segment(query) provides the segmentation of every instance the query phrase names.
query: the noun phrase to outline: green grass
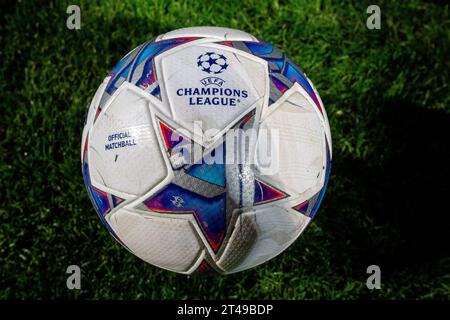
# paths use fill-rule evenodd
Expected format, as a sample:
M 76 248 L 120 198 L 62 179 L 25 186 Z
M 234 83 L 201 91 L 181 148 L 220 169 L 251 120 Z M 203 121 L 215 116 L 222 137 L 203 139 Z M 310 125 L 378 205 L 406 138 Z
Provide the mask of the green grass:
M 437 1 L 376 1 L 382 12 L 382 30 L 368 30 L 365 25 L 369 2 L 359 1 L 174 1 L 124 1 L 81 1 L 81 31 L 71 31 L 66 28 L 68 2 L 24 1 L 3 8 L 0 20 L 0 112 L 0 298 L 179 299 L 191 298 L 292 299 L 414 299 L 431 298 L 448 299 L 450 295 L 449 212 L 448 208 L 449 180 L 448 130 L 450 122 L 449 65 L 450 24 L 448 7 Z M 275 44 L 297 61 L 318 88 L 327 110 L 333 135 L 333 166 L 328 190 L 318 216 L 296 243 L 278 257 L 257 268 L 231 276 L 186 277 L 156 268 L 143 262 L 120 247 L 102 226 L 88 198 L 81 175 L 80 142 L 86 107 L 107 72 L 129 50 L 161 33 L 182 27 L 197 25 L 225 26 L 244 30 Z M 82 270 L 82 290 L 67 291 L 65 270 L 69 264 L 79 264 Z M 367 265 L 378 264 L 382 271 L 382 289 L 371 293 L 365 286 Z

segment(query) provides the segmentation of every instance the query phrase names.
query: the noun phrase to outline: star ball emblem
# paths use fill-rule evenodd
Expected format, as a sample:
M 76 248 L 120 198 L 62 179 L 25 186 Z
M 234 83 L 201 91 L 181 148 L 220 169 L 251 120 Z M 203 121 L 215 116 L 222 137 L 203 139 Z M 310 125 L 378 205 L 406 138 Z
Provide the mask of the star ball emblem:
M 226 70 L 229 65 L 226 58 L 223 54 L 220 54 L 212 52 L 206 52 L 198 57 L 197 60 L 197 66 L 203 71 L 209 74 L 219 74 Z

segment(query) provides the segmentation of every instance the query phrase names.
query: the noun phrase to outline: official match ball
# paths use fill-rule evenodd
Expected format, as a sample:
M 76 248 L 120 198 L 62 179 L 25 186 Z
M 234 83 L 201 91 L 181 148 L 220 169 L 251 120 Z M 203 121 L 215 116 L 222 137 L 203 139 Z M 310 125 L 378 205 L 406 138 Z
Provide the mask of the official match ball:
M 83 176 L 89 196 L 101 220 L 113 237 L 134 255 L 155 266 L 183 274 L 210 271 L 226 274 L 242 271 L 259 265 L 278 255 L 292 244 L 316 215 L 326 189 L 331 165 L 331 136 L 325 109 L 317 90 L 302 70 L 284 53 L 270 44 L 243 31 L 214 27 L 193 27 L 169 32 L 139 46 L 127 54 L 111 71 L 97 90 L 89 107 L 82 136 L 81 157 Z

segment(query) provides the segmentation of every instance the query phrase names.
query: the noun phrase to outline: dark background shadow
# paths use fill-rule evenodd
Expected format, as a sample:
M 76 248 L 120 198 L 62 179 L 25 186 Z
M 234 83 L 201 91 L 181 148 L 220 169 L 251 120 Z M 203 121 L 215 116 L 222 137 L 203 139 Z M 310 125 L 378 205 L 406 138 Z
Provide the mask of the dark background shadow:
M 352 238 L 354 245 L 346 248 L 354 253 L 355 262 L 369 264 L 375 260 L 384 266 L 394 270 L 399 270 L 410 266 L 434 263 L 449 255 L 449 232 L 450 216 L 446 203 L 449 198 L 450 160 L 448 133 L 450 126 L 450 116 L 444 112 L 416 108 L 412 103 L 394 101 L 384 107 L 379 116 L 374 120 L 380 129 L 378 138 L 379 156 L 368 161 L 342 160 L 337 157 L 332 171 L 336 179 L 350 182 L 341 188 L 352 188 L 351 195 L 343 190 L 337 193 L 344 196 L 329 195 L 327 210 L 341 212 L 338 216 L 339 222 L 331 218 L 326 224 L 340 224 L 339 241 Z M 361 222 L 352 220 L 352 215 L 347 219 L 342 206 L 358 207 L 366 217 L 366 223 L 373 226 L 363 232 Z

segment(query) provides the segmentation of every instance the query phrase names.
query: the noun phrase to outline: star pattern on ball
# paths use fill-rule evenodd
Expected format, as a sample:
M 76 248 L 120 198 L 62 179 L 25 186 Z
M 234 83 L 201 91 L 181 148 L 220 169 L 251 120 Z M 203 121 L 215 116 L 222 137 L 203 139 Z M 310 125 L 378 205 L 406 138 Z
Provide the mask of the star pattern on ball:
M 229 65 L 227 62 L 227 58 L 222 54 L 217 53 L 213 52 L 206 52 L 198 57 L 197 60 L 197 66 L 203 71 L 209 74 L 217 74 L 221 73 L 227 69 Z

